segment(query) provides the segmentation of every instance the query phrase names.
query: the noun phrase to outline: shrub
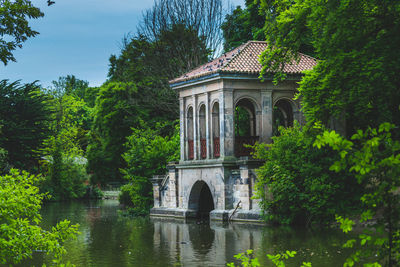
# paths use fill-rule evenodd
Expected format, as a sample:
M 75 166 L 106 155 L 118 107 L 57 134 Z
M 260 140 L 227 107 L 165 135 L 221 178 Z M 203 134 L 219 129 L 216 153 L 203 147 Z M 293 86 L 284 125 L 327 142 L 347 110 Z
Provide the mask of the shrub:
M 79 156 L 73 157 L 68 157 L 61 155 L 57 156 L 57 153 L 55 158 L 45 162 L 44 166 L 46 170 L 46 179 L 41 188 L 41 192 L 47 192 L 51 195 L 51 200 L 65 200 L 82 198 L 86 192 L 86 187 L 84 182 L 89 180 L 84 163 L 79 161 L 83 160 Z
M 84 194 L 83 198 L 90 199 L 103 199 L 101 198 L 105 195 L 104 194 L 98 186 L 92 185 L 86 185 L 85 189 L 86 191 L 85 196 Z
M 259 144 L 255 146 L 255 157 L 265 160 L 265 164 L 257 170 L 258 178 L 256 185 L 258 196 L 262 199 L 261 204 L 266 214 L 266 218 L 269 222 L 281 224 L 296 224 L 307 225 L 311 223 L 326 223 L 334 221 L 336 213 L 347 214 L 355 207 L 359 207 L 360 186 L 350 174 L 343 172 L 333 172 L 328 169 L 338 157 L 338 153 L 329 148 L 319 149 L 313 146 L 317 129 L 302 129 L 296 122 L 293 128 L 280 128 L 280 136 L 273 137 L 273 145 Z
M 152 192 L 152 185 L 149 179 L 154 175 L 161 174 L 166 172 L 166 166 L 168 162 L 177 160 L 179 157 L 179 128 L 176 121 L 175 128 L 172 136 L 162 136 L 163 129 L 171 126 L 167 124 L 162 125 L 157 123 L 156 130 L 149 128 L 144 125 L 139 129 L 132 129 L 133 133 L 127 140 L 126 146 L 127 150 L 123 157 L 128 167 L 120 171 L 124 174 L 124 178 L 128 180 L 130 184 L 124 185 L 121 189 L 120 199 L 121 203 L 131 207 L 131 211 L 136 214 L 141 214 L 148 213 L 153 201 Z
M 70 225 L 70 222 L 66 220 L 60 222 L 50 231 L 46 231 L 40 227 L 41 219 L 39 212 L 44 194 L 39 194 L 39 190 L 36 184 L 43 178 L 13 169 L 9 173 L 0 177 L 0 230 L 0 264 L 6 264 L 10 265 L 18 263 L 24 259 L 31 258 L 33 251 L 38 250 L 46 251 L 47 254 L 54 253 L 55 263 L 60 263 L 62 254 L 66 251 L 62 245 L 68 238 L 75 237 L 78 225 Z

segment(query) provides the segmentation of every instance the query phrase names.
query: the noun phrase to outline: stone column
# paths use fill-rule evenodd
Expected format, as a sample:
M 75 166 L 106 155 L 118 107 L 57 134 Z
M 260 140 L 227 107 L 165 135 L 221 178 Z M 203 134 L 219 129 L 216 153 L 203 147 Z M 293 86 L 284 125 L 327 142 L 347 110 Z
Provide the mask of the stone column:
M 233 93 L 233 89 L 224 89 L 220 95 L 220 149 L 221 157 L 234 156 L 234 110 Z
M 176 172 L 175 165 L 171 164 L 173 165 L 168 164 L 167 167 L 169 175 L 169 182 L 168 186 L 169 198 L 169 207 L 173 208 L 177 208 L 177 193 L 178 193 L 176 181 Z
M 184 98 L 180 97 L 179 99 L 180 109 L 180 160 L 183 161 L 187 158 L 185 155 L 187 138 L 184 133 L 188 131 L 186 130 L 185 132 L 186 125 L 185 107 L 185 103 Z
M 199 145 L 198 130 L 199 120 L 197 108 L 197 96 L 195 95 L 192 96 L 193 102 L 193 133 L 194 151 L 194 160 L 196 160 L 200 158 L 199 156 L 199 152 L 198 145 Z
M 243 184 L 240 185 L 240 195 L 241 205 L 243 210 L 250 210 L 251 208 L 251 201 L 250 197 L 251 197 L 249 173 L 248 164 L 244 164 L 240 166 L 240 174 L 241 180 Z
M 154 208 L 156 208 L 160 207 L 160 192 L 158 183 L 153 183 L 153 190 L 154 204 Z
M 183 173 L 182 169 L 178 169 L 176 170 L 178 177 L 177 176 L 178 186 L 178 206 L 179 208 L 183 208 L 183 198 L 184 190 L 182 185 L 183 183 L 182 179 L 183 177 Z
M 273 130 L 273 117 L 272 119 L 273 113 L 272 90 L 264 89 L 266 90 L 261 90 L 261 142 L 270 143 L 271 141 L 272 134 Z
M 207 91 L 206 95 L 205 108 L 205 112 L 206 134 L 206 159 L 209 159 L 211 154 L 210 155 L 211 150 L 210 133 L 210 129 L 209 124 L 210 120 L 209 101 L 209 94 Z M 211 135 L 212 137 L 212 134 Z
M 163 206 L 161 195 L 160 190 L 160 184 L 163 178 L 162 176 L 154 175 L 150 180 L 153 186 L 153 192 L 154 204 L 154 208 L 157 208 Z

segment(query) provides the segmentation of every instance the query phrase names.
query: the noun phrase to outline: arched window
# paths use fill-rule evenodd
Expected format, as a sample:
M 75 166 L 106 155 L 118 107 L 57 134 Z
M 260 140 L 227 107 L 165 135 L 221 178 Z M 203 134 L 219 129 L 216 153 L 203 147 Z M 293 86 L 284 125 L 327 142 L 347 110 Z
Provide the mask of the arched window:
M 200 146 L 200 157 L 203 159 L 207 157 L 207 153 L 206 136 L 206 117 L 205 106 L 204 104 L 200 106 L 199 113 L 199 126 Z
M 246 147 L 246 145 L 254 145 L 259 138 L 256 134 L 256 123 L 255 108 L 253 103 L 248 99 L 242 99 L 235 105 L 235 119 L 234 117 L 235 125 L 235 155 L 239 157 L 240 156 L 249 156 L 251 152 L 251 148 Z
M 273 134 L 275 135 L 279 135 L 279 130 L 277 129 L 281 126 L 286 127 L 292 127 L 293 125 L 293 111 L 291 103 L 288 100 L 284 99 L 280 99 L 275 103 L 273 111 Z
M 186 133 L 188 144 L 188 149 L 187 151 L 188 155 L 188 159 L 192 160 L 193 158 L 194 160 L 194 149 L 193 130 L 193 108 L 191 107 L 190 106 L 187 112 L 187 133 Z
M 212 127 L 213 147 L 213 152 L 214 158 L 216 158 L 220 157 L 220 124 L 219 107 L 219 103 L 217 102 L 215 102 L 212 109 Z

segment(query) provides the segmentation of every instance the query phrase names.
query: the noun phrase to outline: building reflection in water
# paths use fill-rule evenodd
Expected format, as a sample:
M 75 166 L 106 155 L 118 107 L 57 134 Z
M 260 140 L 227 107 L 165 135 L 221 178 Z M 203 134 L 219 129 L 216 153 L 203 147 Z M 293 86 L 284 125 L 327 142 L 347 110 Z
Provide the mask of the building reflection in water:
M 262 226 L 257 225 L 239 224 L 225 224 L 218 222 L 211 222 L 211 224 L 199 224 L 195 221 L 186 221 L 170 219 L 152 218 L 151 220 L 154 225 L 154 243 L 155 249 L 169 251 L 171 259 L 174 259 L 183 266 L 226 266 L 226 263 L 233 260 L 233 255 L 242 252 L 247 249 L 253 249 L 260 248 L 262 241 Z

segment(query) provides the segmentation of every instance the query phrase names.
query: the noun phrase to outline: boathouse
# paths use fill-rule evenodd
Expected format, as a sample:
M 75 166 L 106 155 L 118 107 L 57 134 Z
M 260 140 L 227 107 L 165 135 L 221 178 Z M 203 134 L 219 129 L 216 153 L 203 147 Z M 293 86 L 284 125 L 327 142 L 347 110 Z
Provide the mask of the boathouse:
M 314 58 L 301 54 L 298 61 L 284 65 L 285 81 L 274 86 L 272 76 L 261 81 L 259 77 L 261 69 L 258 56 L 268 47 L 264 41 L 250 41 L 233 50 L 171 81 L 170 86 L 179 94 L 180 112 L 180 162 L 168 165 L 168 175 L 153 177 L 154 208 L 150 211 L 152 216 L 167 216 L 184 218 L 209 216 L 211 220 L 254 221 L 260 220 L 259 200 L 253 199 L 255 182 L 257 178 L 255 170 L 263 163 L 251 157 L 251 150 L 246 144 L 253 145 L 257 142 L 270 143 L 278 125 L 291 126 L 295 120 L 304 125 L 304 118 L 300 110 L 300 101 L 293 99 L 304 71 L 312 68 L 317 64 Z

